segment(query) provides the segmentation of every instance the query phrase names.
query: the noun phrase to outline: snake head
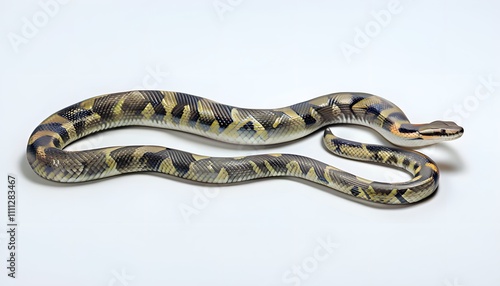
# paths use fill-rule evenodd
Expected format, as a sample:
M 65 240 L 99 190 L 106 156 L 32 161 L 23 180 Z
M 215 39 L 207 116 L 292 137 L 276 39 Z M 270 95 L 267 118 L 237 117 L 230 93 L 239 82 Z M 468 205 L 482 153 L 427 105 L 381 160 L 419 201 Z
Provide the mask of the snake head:
M 460 126 L 453 122 L 449 121 L 436 121 L 426 124 L 422 124 L 418 126 L 418 133 L 421 139 L 430 140 L 440 140 L 438 141 L 447 140 L 451 140 L 459 138 L 463 135 L 464 129 Z

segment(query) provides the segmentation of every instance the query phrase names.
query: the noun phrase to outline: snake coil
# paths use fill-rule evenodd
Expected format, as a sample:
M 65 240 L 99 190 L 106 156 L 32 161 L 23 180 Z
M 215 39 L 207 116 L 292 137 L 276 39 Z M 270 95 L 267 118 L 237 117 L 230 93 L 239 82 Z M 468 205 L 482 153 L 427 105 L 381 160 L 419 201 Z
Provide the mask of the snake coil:
M 335 124 L 356 124 L 371 127 L 395 145 L 411 147 L 423 146 L 458 138 L 463 134 L 463 128 L 452 122 L 437 121 L 427 124 L 412 124 L 401 110 L 394 104 L 380 97 L 364 93 L 333 93 L 287 107 L 272 109 L 246 109 L 222 104 L 203 98 L 183 93 L 166 91 L 142 90 L 102 95 L 85 100 L 65 108 L 48 117 L 34 130 L 29 139 L 27 149 L 27 159 L 35 173 L 46 179 L 61 182 L 81 182 L 133 172 L 157 172 L 204 183 L 231 183 L 267 177 L 293 176 L 314 182 L 355 197 L 383 204 L 405 204 L 417 202 L 433 193 L 438 186 L 439 172 L 435 163 L 424 154 L 400 148 L 359 143 L 338 138 L 326 128 L 323 140 L 328 150 L 337 155 L 359 160 L 375 162 L 401 168 L 412 174 L 412 180 L 399 183 L 387 183 L 371 181 L 343 171 L 311 158 L 290 154 L 267 154 L 233 158 L 210 157 L 157 146 L 137 146 L 111 147 L 81 151 L 64 151 L 65 146 L 87 135 L 114 127 L 137 125 L 158 127 L 183 131 L 230 143 L 258 145 L 273 144 L 298 139 L 324 127 Z

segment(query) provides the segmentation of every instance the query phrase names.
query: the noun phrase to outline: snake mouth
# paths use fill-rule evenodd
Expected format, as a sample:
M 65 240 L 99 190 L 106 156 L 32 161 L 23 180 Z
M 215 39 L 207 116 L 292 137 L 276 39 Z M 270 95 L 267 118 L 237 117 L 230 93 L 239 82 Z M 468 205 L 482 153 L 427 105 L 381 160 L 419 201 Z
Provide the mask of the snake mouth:
M 456 139 L 462 136 L 464 132 L 464 128 L 451 121 L 435 121 L 430 123 L 426 124 L 419 125 L 418 132 L 422 139 L 434 139 L 449 140 Z

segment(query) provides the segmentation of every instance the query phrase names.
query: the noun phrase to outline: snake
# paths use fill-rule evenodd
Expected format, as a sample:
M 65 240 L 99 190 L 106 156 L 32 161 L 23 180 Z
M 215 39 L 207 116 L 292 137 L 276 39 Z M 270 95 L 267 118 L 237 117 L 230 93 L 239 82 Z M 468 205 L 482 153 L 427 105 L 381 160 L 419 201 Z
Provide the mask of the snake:
M 452 121 L 435 121 L 424 124 L 412 124 L 400 108 L 388 100 L 372 94 L 360 92 L 344 92 L 332 93 L 286 107 L 271 109 L 249 109 L 219 103 L 206 98 L 180 92 L 156 90 L 133 90 L 96 96 L 66 107 L 51 115 L 37 126 L 29 138 L 27 146 L 27 160 L 34 172 L 43 178 L 58 182 L 84 182 L 123 174 L 139 172 L 157 172 L 201 183 L 227 184 L 269 177 L 294 177 L 310 181 L 361 200 L 384 204 L 398 205 L 415 203 L 431 195 L 438 187 L 439 171 L 435 162 L 427 156 L 410 148 L 425 146 L 461 137 L 465 130 Z M 76 151 L 63 150 L 71 143 L 90 134 L 123 126 L 147 126 L 181 131 L 229 143 L 249 145 L 268 145 L 296 140 L 324 128 L 323 144 L 331 153 L 347 158 L 381 164 L 404 170 L 411 175 L 411 179 L 403 182 L 382 182 L 365 179 L 312 158 L 300 155 L 275 153 L 233 157 L 212 157 L 159 146 L 118 146 Z M 337 124 L 349 124 L 366 126 L 373 129 L 395 146 L 389 146 L 359 143 L 335 136 L 328 127 Z

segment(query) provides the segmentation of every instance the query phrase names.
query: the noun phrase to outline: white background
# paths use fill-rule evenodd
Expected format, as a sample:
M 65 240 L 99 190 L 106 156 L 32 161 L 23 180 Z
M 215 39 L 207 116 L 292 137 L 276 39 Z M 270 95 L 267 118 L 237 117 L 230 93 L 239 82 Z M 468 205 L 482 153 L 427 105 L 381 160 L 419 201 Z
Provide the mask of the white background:
M 500 92 L 500 5 L 491 1 L 284 1 L 216 0 L 182 1 L 70 1 L 66 2 L 42 1 L 0 2 L 1 31 L 1 177 L 13 172 L 18 177 L 18 279 L 7 278 L 7 237 L 5 231 L 0 232 L 0 285 L 390 285 L 489 286 L 500 285 L 500 193 L 498 189 L 498 108 Z M 140 88 L 180 91 L 243 107 L 264 108 L 282 107 L 332 92 L 359 91 L 377 94 L 398 104 L 416 124 L 440 119 L 455 120 L 465 127 L 465 135 L 456 141 L 421 149 L 438 163 L 442 173 L 439 191 L 427 201 L 405 208 L 386 208 L 362 204 L 308 183 L 291 179 L 270 179 L 229 186 L 197 185 L 155 174 L 135 174 L 84 184 L 58 184 L 41 179 L 32 172 L 25 159 L 26 140 L 37 124 L 55 111 L 92 96 Z M 145 144 L 160 145 L 213 156 L 236 156 L 272 152 L 295 153 L 315 158 L 370 179 L 393 181 L 409 178 L 404 172 L 332 157 L 321 146 L 321 131 L 291 144 L 262 148 L 235 146 L 167 130 L 143 128 L 128 128 L 101 133 L 70 146 L 74 150 L 116 145 Z M 388 144 L 375 133 L 366 129 L 345 126 L 332 129 L 337 135 L 364 142 Z M 1 223 L 6 225 L 6 191 L 0 197 Z M 320 247 L 329 241 L 334 243 L 330 253 Z M 294 277 L 294 266 L 303 272 Z

